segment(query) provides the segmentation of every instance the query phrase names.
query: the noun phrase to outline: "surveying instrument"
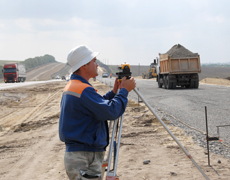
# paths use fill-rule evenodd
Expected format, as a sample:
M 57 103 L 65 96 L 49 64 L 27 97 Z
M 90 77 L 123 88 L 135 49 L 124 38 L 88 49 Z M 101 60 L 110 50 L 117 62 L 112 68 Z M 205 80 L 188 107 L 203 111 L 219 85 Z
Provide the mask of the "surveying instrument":
M 122 116 L 114 121 L 110 121 L 109 126 L 109 131 L 112 129 L 112 135 L 110 141 L 109 151 L 108 152 L 107 157 L 104 161 L 102 167 L 102 177 L 101 175 L 102 179 L 106 170 L 107 171 L 106 176 L 106 180 L 119 180 L 119 178 L 116 174 L 117 168 L 118 159 L 120 144 L 122 129 L 123 119 L 123 115 L 125 114 L 122 114 Z M 192 157 L 178 140 L 173 134 L 162 120 L 156 113 L 150 105 L 144 98 L 137 89 L 138 88 L 134 88 L 133 90 L 155 116 L 157 119 L 170 135 L 176 142 L 180 147 L 186 155 L 193 163 L 196 167 L 199 170 L 206 180 L 210 180 L 207 176 L 194 160 Z M 121 64 L 118 68 L 120 70 L 116 74 L 119 81 L 124 77 L 126 77 L 126 79 L 130 79 L 131 76 L 130 65 L 126 63 L 123 63 L 125 64 Z M 111 169 L 112 162 L 113 160 L 113 169 Z M 117 137 L 117 142 L 115 137 L 115 136 Z M 113 123 L 113 127 L 112 127 L 112 123 Z

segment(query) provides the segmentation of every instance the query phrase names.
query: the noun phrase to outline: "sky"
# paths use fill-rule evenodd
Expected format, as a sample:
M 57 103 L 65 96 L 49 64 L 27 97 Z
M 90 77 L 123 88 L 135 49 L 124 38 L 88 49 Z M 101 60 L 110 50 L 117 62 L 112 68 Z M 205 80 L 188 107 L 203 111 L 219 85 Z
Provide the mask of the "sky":
M 0 60 L 23 60 L 47 54 L 54 56 L 56 61 L 66 63 L 68 53 L 75 47 L 81 45 L 86 45 L 93 51 L 100 52 L 97 58 L 105 64 L 114 65 L 119 65 L 125 62 L 134 65 L 149 65 L 161 53 L 165 53 L 176 44 L 180 44 L 194 53 L 199 53 L 200 57 L 201 63 L 230 63 L 230 57 L 228 53 L 230 50 L 230 0 L 120 0 L 0 0 Z

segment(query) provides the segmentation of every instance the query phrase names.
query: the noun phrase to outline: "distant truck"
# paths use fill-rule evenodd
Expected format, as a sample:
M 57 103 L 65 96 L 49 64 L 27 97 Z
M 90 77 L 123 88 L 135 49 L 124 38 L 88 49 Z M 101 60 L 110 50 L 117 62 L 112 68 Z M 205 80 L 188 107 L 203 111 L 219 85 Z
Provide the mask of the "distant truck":
M 201 71 L 200 58 L 198 53 L 193 53 L 182 46 L 182 45 L 178 44 L 178 45 L 173 46 L 169 51 L 164 54 L 159 53 L 159 57 L 157 69 L 157 77 L 156 81 L 158 82 L 158 88 L 162 88 L 163 85 L 165 89 L 173 89 L 177 87 L 175 86 L 179 86 L 187 88 L 198 88 L 199 86 L 199 78 L 198 73 L 202 72 Z
M 157 76 L 156 70 L 157 66 L 156 58 L 155 60 L 154 58 L 154 62 L 150 64 L 150 65 L 149 69 L 147 73 L 142 73 L 142 78 L 145 79 L 156 78 Z
M 12 82 L 24 82 L 26 79 L 26 70 L 24 65 L 23 64 L 15 63 L 7 63 L 5 64 L 4 64 L 2 72 L 3 72 L 4 81 L 5 83 Z

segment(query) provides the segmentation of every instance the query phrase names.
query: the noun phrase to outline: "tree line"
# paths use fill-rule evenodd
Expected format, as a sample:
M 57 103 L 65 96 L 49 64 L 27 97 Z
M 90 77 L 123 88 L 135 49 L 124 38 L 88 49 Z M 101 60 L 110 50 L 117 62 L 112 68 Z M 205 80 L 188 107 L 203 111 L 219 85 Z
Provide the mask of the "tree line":
M 39 66 L 54 62 L 57 62 L 53 56 L 51 55 L 45 54 L 47 55 L 35 57 L 33 58 L 29 58 L 25 60 L 20 62 L 20 64 L 24 64 L 26 69 L 26 71 L 33 69 Z M 3 67 L 4 66 L 0 65 L 0 78 L 3 78 L 3 73 L 2 71 Z

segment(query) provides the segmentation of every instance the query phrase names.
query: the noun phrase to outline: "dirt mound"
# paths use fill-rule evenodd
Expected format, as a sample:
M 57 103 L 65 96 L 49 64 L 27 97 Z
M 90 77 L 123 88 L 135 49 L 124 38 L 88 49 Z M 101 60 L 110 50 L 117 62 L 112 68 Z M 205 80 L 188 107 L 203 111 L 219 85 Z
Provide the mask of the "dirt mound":
M 205 84 L 217 85 L 230 86 L 230 81 L 228 79 L 216 78 L 207 78 L 203 79 L 199 82 Z
M 190 51 L 183 46 L 179 44 L 177 44 L 173 46 L 170 50 L 163 54 L 167 54 L 172 58 L 188 57 L 197 57 L 198 55 L 198 53 L 194 53 Z

